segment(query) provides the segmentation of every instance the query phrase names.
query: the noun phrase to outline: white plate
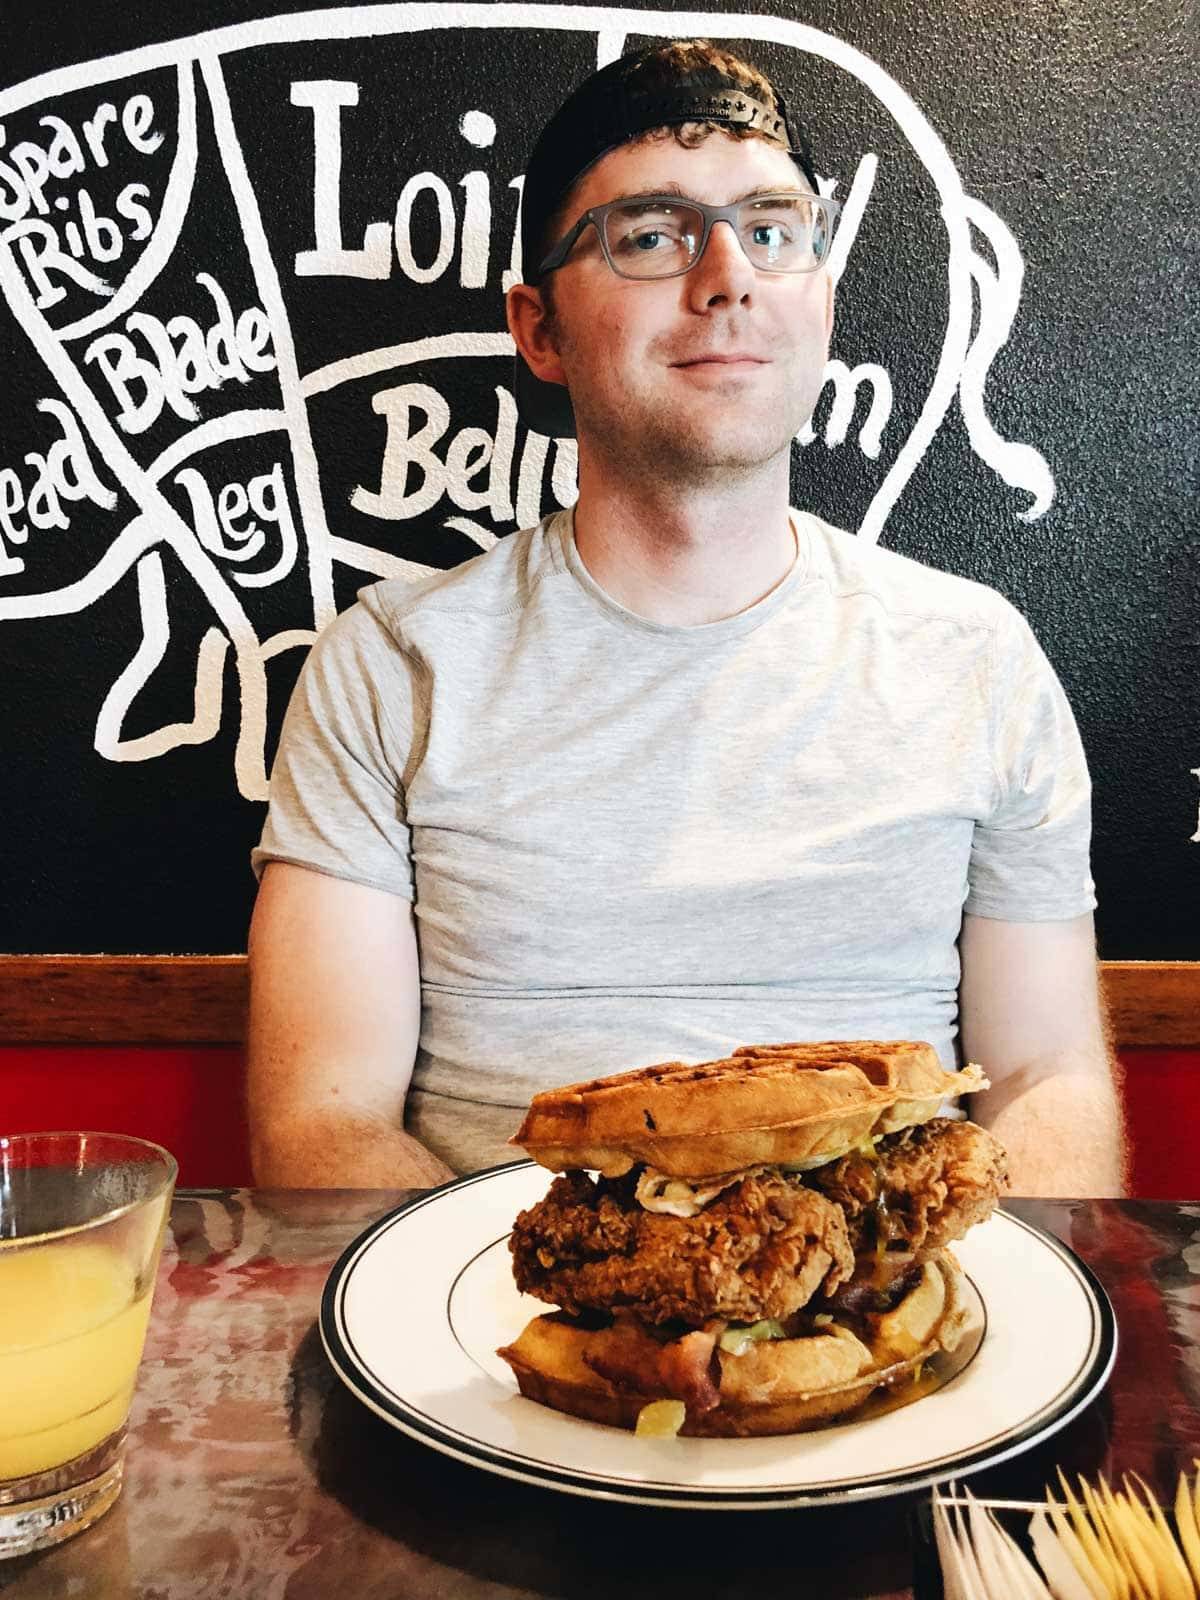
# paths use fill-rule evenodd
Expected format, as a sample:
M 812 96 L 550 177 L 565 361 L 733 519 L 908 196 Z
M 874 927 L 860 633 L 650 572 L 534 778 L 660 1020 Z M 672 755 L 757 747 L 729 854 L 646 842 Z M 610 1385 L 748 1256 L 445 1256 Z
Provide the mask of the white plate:
M 1116 1323 L 1105 1292 L 1086 1266 L 1061 1242 L 1002 1210 L 954 1246 L 987 1322 L 976 1357 L 945 1386 L 911 1406 L 865 1420 L 775 1438 L 653 1440 L 560 1414 L 522 1397 L 508 1366 L 494 1353 L 546 1306 L 515 1291 L 506 1239 L 515 1215 L 545 1193 L 551 1175 L 531 1162 L 521 1162 L 472 1175 L 417 1197 L 372 1225 L 345 1251 L 328 1277 L 319 1324 L 331 1363 L 349 1389 L 388 1422 L 434 1448 L 484 1470 L 570 1493 L 650 1505 L 707 1509 L 791 1508 L 853 1501 L 903 1492 L 995 1465 L 1045 1439 L 1075 1416 L 1104 1386 L 1116 1356 Z

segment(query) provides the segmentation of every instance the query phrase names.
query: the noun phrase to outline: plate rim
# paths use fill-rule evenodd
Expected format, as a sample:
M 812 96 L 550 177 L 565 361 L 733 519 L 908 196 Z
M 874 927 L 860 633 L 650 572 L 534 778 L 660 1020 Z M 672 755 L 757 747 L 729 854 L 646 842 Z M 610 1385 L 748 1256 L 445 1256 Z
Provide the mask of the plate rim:
M 466 1465 L 533 1486 L 585 1498 L 671 1509 L 754 1511 L 830 1507 L 907 1494 L 1004 1463 L 1064 1428 L 1101 1392 L 1111 1374 L 1119 1345 L 1116 1316 L 1105 1288 L 1090 1266 L 1056 1235 L 1000 1207 L 999 1214 L 1046 1245 L 1081 1282 L 1091 1303 L 1094 1334 L 1079 1367 L 1060 1393 L 997 1448 L 985 1441 L 931 1464 L 925 1461 L 903 1472 L 857 1480 L 837 1479 L 829 1487 L 788 1485 L 714 1489 L 690 1485 L 657 1485 L 618 1479 L 502 1451 L 435 1421 L 374 1383 L 366 1364 L 356 1362 L 342 1330 L 342 1307 L 353 1268 L 374 1242 L 405 1216 L 437 1201 L 440 1197 L 536 1164 L 530 1159 L 518 1159 L 467 1174 L 412 1196 L 366 1226 L 342 1251 L 328 1274 L 322 1293 L 318 1323 L 322 1345 L 338 1379 L 371 1411 L 408 1436 Z

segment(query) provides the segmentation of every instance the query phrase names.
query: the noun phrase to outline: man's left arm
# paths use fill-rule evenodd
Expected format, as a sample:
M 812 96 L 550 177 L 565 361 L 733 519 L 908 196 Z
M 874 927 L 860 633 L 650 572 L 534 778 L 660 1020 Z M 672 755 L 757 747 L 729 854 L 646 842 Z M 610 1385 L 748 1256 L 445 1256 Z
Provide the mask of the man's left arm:
M 1109 1045 L 1099 989 L 1092 914 L 1061 921 L 1015 922 L 964 914 L 961 935 L 960 1027 L 964 1061 L 978 1061 L 991 1081 L 991 1089 L 972 1099 L 971 1117 L 994 1132 L 1009 1152 L 1011 1192 L 1019 1196 L 1108 1197 L 1125 1193 L 1127 1157 L 1120 1091 L 1120 1070 Z

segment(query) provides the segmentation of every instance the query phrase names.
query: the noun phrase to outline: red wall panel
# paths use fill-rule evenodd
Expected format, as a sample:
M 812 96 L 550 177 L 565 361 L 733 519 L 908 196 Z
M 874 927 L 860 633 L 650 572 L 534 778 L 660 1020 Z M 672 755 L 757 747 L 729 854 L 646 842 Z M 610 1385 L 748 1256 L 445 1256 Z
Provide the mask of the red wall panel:
M 171 1150 L 180 1164 L 180 1186 L 223 1187 L 250 1183 L 250 1166 L 242 1090 L 243 1054 L 235 1047 L 38 1046 L 0 1048 L 0 1134 L 65 1128 L 123 1132 L 149 1139 Z
M 1133 1149 L 1131 1193 L 1141 1198 L 1200 1199 L 1200 1060 L 1200 1050 L 1128 1049 L 1119 1052 L 1125 1069 L 1125 1099 Z

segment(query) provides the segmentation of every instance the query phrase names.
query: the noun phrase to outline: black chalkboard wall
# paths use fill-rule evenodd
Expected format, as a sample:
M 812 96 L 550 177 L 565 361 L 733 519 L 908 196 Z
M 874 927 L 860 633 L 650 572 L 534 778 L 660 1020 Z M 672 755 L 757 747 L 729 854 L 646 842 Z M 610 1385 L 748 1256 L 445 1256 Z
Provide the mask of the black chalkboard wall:
M 453 566 L 572 494 L 572 451 L 515 426 L 500 294 L 512 257 L 523 152 L 566 85 L 632 43 L 669 34 L 727 38 L 785 85 L 846 210 L 831 380 L 794 462 L 794 499 L 868 538 L 999 587 L 1030 617 L 1075 704 L 1094 772 L 1101 948 L 1107 958 L 1197 958 L 1200 873 L 1196 498 L 1196 24 L 1187 3 L 897 0 L 878 8 L 834 0 L 705 14 L 596 7 L 410 4 L 300 9 L 219 0 L 182 4 L 8 0 L 0 65 L 0 327 L 0 655 L 6 861 L 1 942 L 10 952 L 222 952 L 243 949 L 253 885 L 247 868 L 282 710 L 313 633 L 375 577 Z

